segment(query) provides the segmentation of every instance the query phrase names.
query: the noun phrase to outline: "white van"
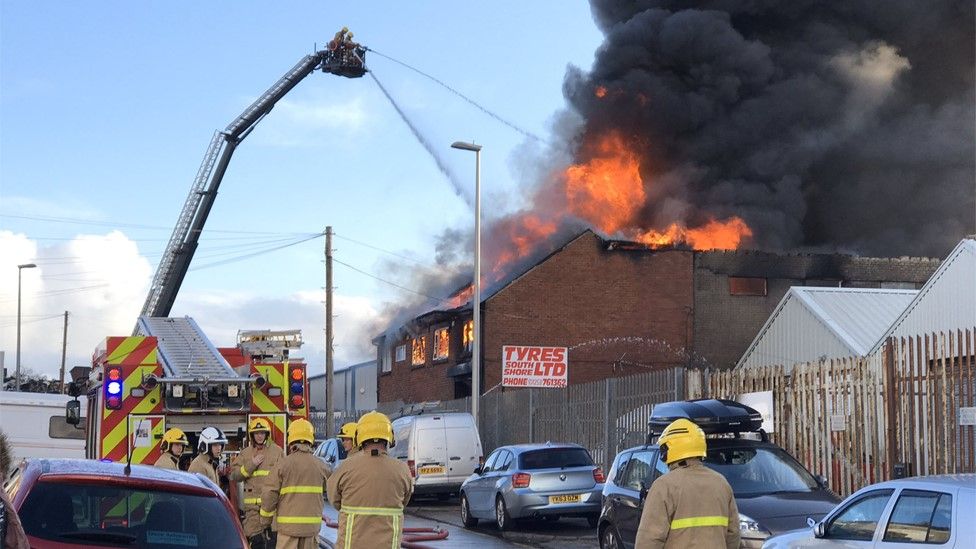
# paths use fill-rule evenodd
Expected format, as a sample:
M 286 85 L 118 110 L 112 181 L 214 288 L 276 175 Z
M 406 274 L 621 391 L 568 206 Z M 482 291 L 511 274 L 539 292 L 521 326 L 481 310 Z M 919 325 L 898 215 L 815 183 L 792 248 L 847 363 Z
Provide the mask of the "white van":
M 389 452 L 391 456 L 406 462 L 415 480 L 414 494 L 430 494 L 447 495 L 457 493 L 463 481 L 472 474 L 483 458 L 483 452 L 479 434 L 473 416 L 469 413 L 439 413 L 434 412 L 398 418 L 392 422 L 396 444 Z
M 77 427 L 68 423 L 65 418 L 67 402 L 74 399 L 68 395 L 6 391 L 0 391 L 0 427 L 6 435 L 12 452 L 12 467 L 25 458 L 85 458 L 85 417 Z M 87 410 L 87 396 L 81 396 L 81 410 Z

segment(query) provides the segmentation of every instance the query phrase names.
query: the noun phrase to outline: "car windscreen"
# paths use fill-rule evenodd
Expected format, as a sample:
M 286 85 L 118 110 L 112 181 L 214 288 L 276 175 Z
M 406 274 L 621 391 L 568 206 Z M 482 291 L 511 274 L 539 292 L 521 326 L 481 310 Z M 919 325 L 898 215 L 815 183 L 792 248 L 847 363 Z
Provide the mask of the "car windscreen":
M 797 462 L 785 452 L 777 448 L 765 447 L 739 447 L 715 448 L 709 447 L 704 461 L 705 465 L 723 475 L 731 486 L 736 497 L 749 497 L 781 492 L 807 492 L 818 488 L 818 482 Z
M 81 547 L 124 547 L 154 549 L 178 549 L 218 547 L 232 549 L 242 549 L 239 535 L 231 515 L 218 498 L 174 492 L 153 491 L 114 485 L 82 484 L 44 481 L 35 484 L 19 510 L 24 529 L 28 535 Z
M 546 449 L 532 450 L 520 454 L 519 462 L 521 470 L 532 470 L 554 468 L 563 468 L 587 466 L 593 466 L 593 462 L 588 452 L 582 448 L 544 448 Z

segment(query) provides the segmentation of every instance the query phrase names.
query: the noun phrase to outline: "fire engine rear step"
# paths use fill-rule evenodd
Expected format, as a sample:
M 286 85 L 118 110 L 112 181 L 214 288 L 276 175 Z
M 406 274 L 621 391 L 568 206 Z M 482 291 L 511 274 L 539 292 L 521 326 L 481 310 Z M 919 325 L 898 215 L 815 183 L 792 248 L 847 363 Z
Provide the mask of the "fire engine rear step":
M 138 323 L 138 332 L 142 335 L 157 337 L 159 357 L 167 376 L 179 378 L 195 378 L 199 379 L 234 378 L 239 377 L 191 317 L 157 317 L 141 316 Z

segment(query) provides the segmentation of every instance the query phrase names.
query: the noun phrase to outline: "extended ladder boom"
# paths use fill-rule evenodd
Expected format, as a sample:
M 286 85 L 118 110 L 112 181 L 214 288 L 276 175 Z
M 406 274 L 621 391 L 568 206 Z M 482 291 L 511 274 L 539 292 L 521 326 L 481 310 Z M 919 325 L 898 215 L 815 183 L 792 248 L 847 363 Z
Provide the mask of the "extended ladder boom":
M 154 276 L 141 316 L 168 317 L 196 249 L 205 224 L 216 197 L 219 187 L 235 149 L 282 98 L 307 76 L 316 70 L 353 78 L 360 77 L 367 71 L 364 64 L 365 48 L 355 44 L 353 49 L 328 49 L 306 56 L 223 130 L 215 132 Z

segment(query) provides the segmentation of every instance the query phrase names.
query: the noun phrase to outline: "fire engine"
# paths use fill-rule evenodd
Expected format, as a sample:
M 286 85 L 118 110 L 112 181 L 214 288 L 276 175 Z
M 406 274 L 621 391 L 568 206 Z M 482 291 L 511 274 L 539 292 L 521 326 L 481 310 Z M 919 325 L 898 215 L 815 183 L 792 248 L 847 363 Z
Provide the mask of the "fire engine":
M 266 417 L 273 427 L 272 439 L 283 448 L 289 420 L 308 417 L 306 365 L 291 353 L 302 346 L 299 330 L 239 332 L 237 347 L 218 349 L 190 317 L 172 318 L 168 316 L 190 264 L 227 167 L 236 148 L 287 93 L 316 70 L 349 78 L 361 78 L 367 71 L 364 60 L 367 48 L 349 40 L 344 31 L 327 48 L 305 56 L 223 130 L 214 134 L 154 276 L 145 304 L 132 335 L 108 337 L 95 351 L 87 381 L 71 384 L 74 396 L 88 392 L 86 456 L 94 459 L 151 464 L 161 455 L 160 441 L 166 429 L 179 426 L 191 440 L 191 455 L 199 432 L 206 426 L 217 426 L 228 436 L 227 457 L 239 450 L 246 438 L 246 423 L 255 417 Z M 80 400 L 67 403 L 67 422 L 77 425 L 81 421 Z
M 219 427 L 228 437 L 227 454 L 232 455 L 241 449 L 246 439 L 247 422 L 256 417 L 265 417 L 272 426 L 272 439 L 284 449 L 288 420 L 308 417 L 306 365 L 294 353 L 302 344 L 300 330 L 239 332 L 237 347 L 216 348 L 192 318 L 145 317 L 140 317 L 136 335 L 108 337 L 95 351 L 87 385 L 88 395 L 86 458 L 153 465 L 161 454 L 160 442 L 166 429 L 176 426 L 186 432 L 193 448 L 198 433 L 206 426 Z

